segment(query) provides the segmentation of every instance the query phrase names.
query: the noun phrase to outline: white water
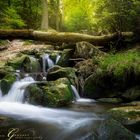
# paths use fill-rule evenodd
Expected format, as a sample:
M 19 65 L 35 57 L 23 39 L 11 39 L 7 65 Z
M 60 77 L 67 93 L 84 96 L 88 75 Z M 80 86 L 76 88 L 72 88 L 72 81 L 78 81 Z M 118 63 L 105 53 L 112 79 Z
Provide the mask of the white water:
M 137 134 L 136 137 L 138 140 L 140 140 L 140 135 Z
M 57 64 L 59 61 L 61 57 L 59 54 L 58 54 L 56 58 L 55 64 Z
M 2 96 L 2 92 L 0 87 L 0 99 Z
M 81 98 L 75 86 L 71 85 L 71 87 L 73 91 L 73 93 L 76 99 L 76 102 L 82 103 L 86 103 L 87 102 L 88 103 L 89 102 L 93 103 L 91 102 L 97 102 L 95 100 L 86 98 Z
M 26 87 L 35 82 L 33 78 L 31 77 L 25 77 L 25 78 L 15 82 L 12 86 L 7 95 L 3 96 L 0 100 L 2 101 L 13 102 L 23 102 L 24 98 L 24 94 Z
M 49 54 L 44 54 L 42 57 L 43 69 L 43 73 L 46 78 L 47 74 L 47 69 L 46 71 L 47 63 L 49 68 L 50 68 L 54 66 L 54 62 L 50 59 Z

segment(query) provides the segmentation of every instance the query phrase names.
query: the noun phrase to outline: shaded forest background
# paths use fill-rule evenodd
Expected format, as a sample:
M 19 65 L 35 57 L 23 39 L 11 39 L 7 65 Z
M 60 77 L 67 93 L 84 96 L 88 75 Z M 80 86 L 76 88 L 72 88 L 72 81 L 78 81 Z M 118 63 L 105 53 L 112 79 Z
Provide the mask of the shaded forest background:
M 0 29 L 20 29 L 24 28 L 31 29 L 46 30 L 51 29 L 49 30 L 64 31 L 68 31 L 92 34 L 93 35 L 98 35 L 107 34 L 112 32 L 127 31 L 138 31 L 140 27 L 140 1 L 138 0 L 82 0 L 0 0 Z

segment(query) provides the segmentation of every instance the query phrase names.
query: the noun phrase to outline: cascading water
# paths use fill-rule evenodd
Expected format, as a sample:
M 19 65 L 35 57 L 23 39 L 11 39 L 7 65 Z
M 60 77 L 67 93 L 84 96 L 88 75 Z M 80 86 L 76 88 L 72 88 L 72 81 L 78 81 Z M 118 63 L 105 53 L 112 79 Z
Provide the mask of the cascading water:
M 44 54 L 42 57 L 43 69 L 43 73 L 46 78 L 47 74 L 47 69 L 46 71 L 47 63 L 49 68 L 50 68 L 54 66 L 54 62 L 50 59 L 49 54 Z
M 83 98 L 81 98 L 75 86 L 73 85 L 71 85 L 72 90 L 76 100 L 76 102 L 84 103 L 87 102 L 97 102 L 93 99 Z
M 2 92 L 0 87 L 0 99 L 2 96 Z
M 1 101 L 18 102 L 23 102 L 24 98 L 24 94 L 26 87 L 35 82 L 33 78 L 31 77 L 25 77 L 25 78 L 15 82 L 12 86 L 7 95 L 6 95 L 1 98 Z
M 58 54 L 56 58 L 55 64 L 57 64 L 59 61 L 61 57 L 59 54 Z
M 44 129 L 45 131 L 46 129 L 45 136 L 43 136 L 49 140 L 59 140 L 57 139 L 66 140 L 70 140 L 71 138 L 71 134 L 75 134 L 72 136 L 73 140 L 77 140 L 77 137 L 83 137 L 87 136 L 88 133 L 89 135 L 89 131 L 93 131 L 92 129 L 93 123 L 100 120 L 103 120 L 94 113 L 84 113 L 72 111 L 68 111 L 60 109 L 55 109 L 45 108 L 28 104 L 24 104 L 22 103 L 24 96 L 24 92 L 27 86 L 33 83 L 36 83 L 33 79 L 32 77 L 25 77 L 25 78 L 15 82 L 10 90 L 8 94 L 0 99 L 0 115 L 2 115 L 10 117 L 20 121 L 25 120 L 22 122 L 29 121 L 36 121 L 33 123 L 38 122 L 45 124 Z M 81 128 L 87 127 L 86 131 L 83 129 L 82 135 L 81 133 L 78 134 L 74 132 L 77 131 L 81 130 Z M 53 132 L 52 134 L 52 130 L 53 128 Z M 47 137 L 46 135 L 47 132 Z
M 61 57 L 59 54 L 58 54 L 55 61 L 55 64 L 52 59 L 51 61 L 51 57 L 50 59 L 49 54 L 44 54 L 42 57 L 43 69 L 43 73 L 45 77 L 47 76 L 47 72 L 48 70 L 46 70 L 47 65 L 48 65 L 48 69 L 50 68 L 57 64 L 59 61 Z

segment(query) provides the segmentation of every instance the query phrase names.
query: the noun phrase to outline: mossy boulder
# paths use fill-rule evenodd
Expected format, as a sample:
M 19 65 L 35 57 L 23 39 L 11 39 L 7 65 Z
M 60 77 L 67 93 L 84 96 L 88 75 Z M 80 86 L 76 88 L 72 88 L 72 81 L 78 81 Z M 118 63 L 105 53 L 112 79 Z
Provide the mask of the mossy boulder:
M 108 111 L 109 115 L 115 119 L 116 120 L 120 122 L 125 125 L 131 125 L 136 123 L 140 123 L 140 106 L 124 106 L 126 107 L 122 107 L 114 108 Z
M 132 51 L 128 51 L 121 53 L 120 53 L 113 55 L 108 55 L 103 58 L 99 59 L 97 62 L 97 69 L 95 69 L 94 73 L 87 78 L 85 82 L 84 89 L 85 96 L 93 98 L 102 98 L 115 97 L 124 99 L 124 102 L 127 98 L 131 100 L 138 99 L 139 99 L 139 94 L 138 90 L 140 86 L 140 61 L 140 53 L 135 50 L 130 50 Z M 124 96 L 129 94 L 129 98 L 128 96 L 124 98 Z M 132 88 L 134 92 L 135 90 L 134 94 L 132 94 Z M 135 87 L 137 87 L 138 88 L 134 90 Z M 131 98 L 130 96 L 131 94 Z
M 73 99 L 73 94 L 71 89 L 69 80 L 65 78 L 61 78 L 55 81 L 51 81 L 42 83 L 38 83 L 37 85 L 30 85 L 27 90 L 28 91 L 26 95 L 26 99 L 28 98 L 29 103 L 40 105 L 52 107 L 58 107 L 68 105 Z
M 0 67 L 0 79 L 4 78 L 4 77 L 10 73 L 15 72 L 15 71 L 12 67 L 8 66 L 4 66 Z
M 68 78 L 74 85 L 74 83 L 76 79 L 76 73 L 75 75 L 76 69 L 69 67 L 63 67 L 65 68 L 58 66 L 54 66 L 53 68 L 49 69 L 48 75 L 47 76 L 47 80 L 51 81 L 56 80 L 60 78 Z
M 48 104 L 48 105 L 53 107 L 62 106 L 68 105 L 72 100 L 73 99 L 73 95 L 69 80 L 66 78 L 61 78 L 55 81 L 49 82 L 48 83 L 47 85 L 43 87 L 43 92 L 47 94 Z
M 77 42 L 76 44 L 75 53 L 74 51 L 74 55 L 76 58 L 80 57 L 78 58 L 83 58 L 87 59 L 90 58 L 94 58 L 92 57 L 96 58 L 96 59 L 101 57 L 105 55 L 106 54 L 98 49 L 98 48 L 91 44 L 87 42 L 83 41 L 84 42 Z
M 58 65 L 63 67 L 67 67 L 71 66 L 71 63 L 70 58 L 74 57 L 73 56 L 73 52 L 74 54 L 73 49 L 64 49 L 60 55 L 61 55 L 60 59 L 58 63 Z
M 12 59 L 8 61 L 6 65 L 9 66 L 13 67 L 15 70 L 20 69 L 21 69 L 22 64 L 24 60 L 26 57 L 26 55 L 19 54 L 21 55 L 17 55 L 14 59 L 13 57 Z
M 16 75 L 11 73 L 11 74 L 6 75 L 1 81 L 0 83 L 1 87 L 1 90 L 4 95 L 7 94 L 11 87 L 14 82 L 15 80 L 16 82 Z
M 12 67 L 17 70 L 18 69 L 19 69 L 24 72 L 36 72 L 40 71 L 40 65 L 37 59 L 32 56 L 24 55 L 21 54 L 19 55 L 15 58 L 14 58 L 11 60 L 7 62 L 7 65 Z
M 48 104 L 47 94 L 45 93 L 43 93 L 43 91 L 41 87 L 42 85 L 41 84 L 37 85 L 38 84 L 33 84 L 29 86 L 28 86 L 26 90 L 25 98 L 25 102 L 26 101 L 32 104 L 37 105 L 47 106 L 48 105 L 47 102 Z
M 98 140 L 136 140 L 135 134 L 130 131 L 123 126 L 119 122 L 112 119 L 108 119 L 104 121 L 103 122 L 99 127 L 98 130 Z

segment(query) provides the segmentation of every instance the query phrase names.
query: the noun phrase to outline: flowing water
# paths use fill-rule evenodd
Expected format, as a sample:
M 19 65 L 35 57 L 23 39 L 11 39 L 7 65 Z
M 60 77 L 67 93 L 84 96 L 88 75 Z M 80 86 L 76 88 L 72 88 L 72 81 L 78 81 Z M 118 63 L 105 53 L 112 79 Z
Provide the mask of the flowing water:
M 15 82 L 12 86 L 7 95 L 3 96 L 0 100 L 3 101 L 18 102 L 23 102 L 24 98 L 24 94 L 26 87 L 35 82 L 33 78 L 31 77 L 25 77 L 25 78 Z
M 84 139 L 90 135 L 93 130 L 93 124 L 95 124 L 104 119 L 93 113 L 89 112 L 89 113 L 85 112 L 75 111 L 72 110 L 58 109 L 45 108 L 38 106 L 31 105 L 26 103 L 22 103 L 24 99 L 24 93 L 27 86 L 35 82 L 32 77 L 25 77 L 25 78 L 15 82 L 7 95 L 1 97 L 0 102 L 0 115 L 3 116 L 14 119 L 9 123 L 5 123 L 3 127 L 1 124 L 1 126 L 4 130 L 8 131 L 12 130 L 21 135 L 23 128 L 28 134 L 30 129 L 34 127 L 34 136 L 32 133 L 27 136 L 22 136 L 23 139 L 28 139 L 31 137 L 39 137 L 40 139 L 47 140 L 75 140 L 80 139 L 80 140 Z M 9 132 L 3 132 L 3 136 L 6 140 L 8 136 L 7 133 Z M 19 138 L 15 134 L 13 140 L 15 138 Z M 37 136 L 35 134 L 37 133 L 40 132 Z M 0 137 L 2 135 L 0 130 Z
M 73 91 L 73 93 L 75 97 L 77 103 L 81 103 L 92 102 L 97 102 L 95 100 L 86 98 L 81 98 L 75 86 L 71 85 L 71 87 Z
M 82 102 L 82 104 L 74 104 L 70 107 L 65 109 L 54 109 L 45 107 L 37 106 L 32 105 L 27 103 L 23 103 L 24 98 L 24 94 L 28 85 L 32 84 L 37 82 L 31 77 L 27 76 L 22 79 L 15 82 L 7 95 L 3 96 L 1 90 L 0 91 L 0 128 L 0 140 L 18 140 L 16 139 L 23 140 L 78 140 L 86 140 L 90 139 L 94 140 L 97 136 L 96 131 L 101 122 L 106 118 L 105 111 L 113 106 L 98 105 L 94 100 L 81 98 L 76 88 L 72 85 L 71 87 L 76 98 L 76 102 Z M 139 135 L 136 136 L 139 137 Z

